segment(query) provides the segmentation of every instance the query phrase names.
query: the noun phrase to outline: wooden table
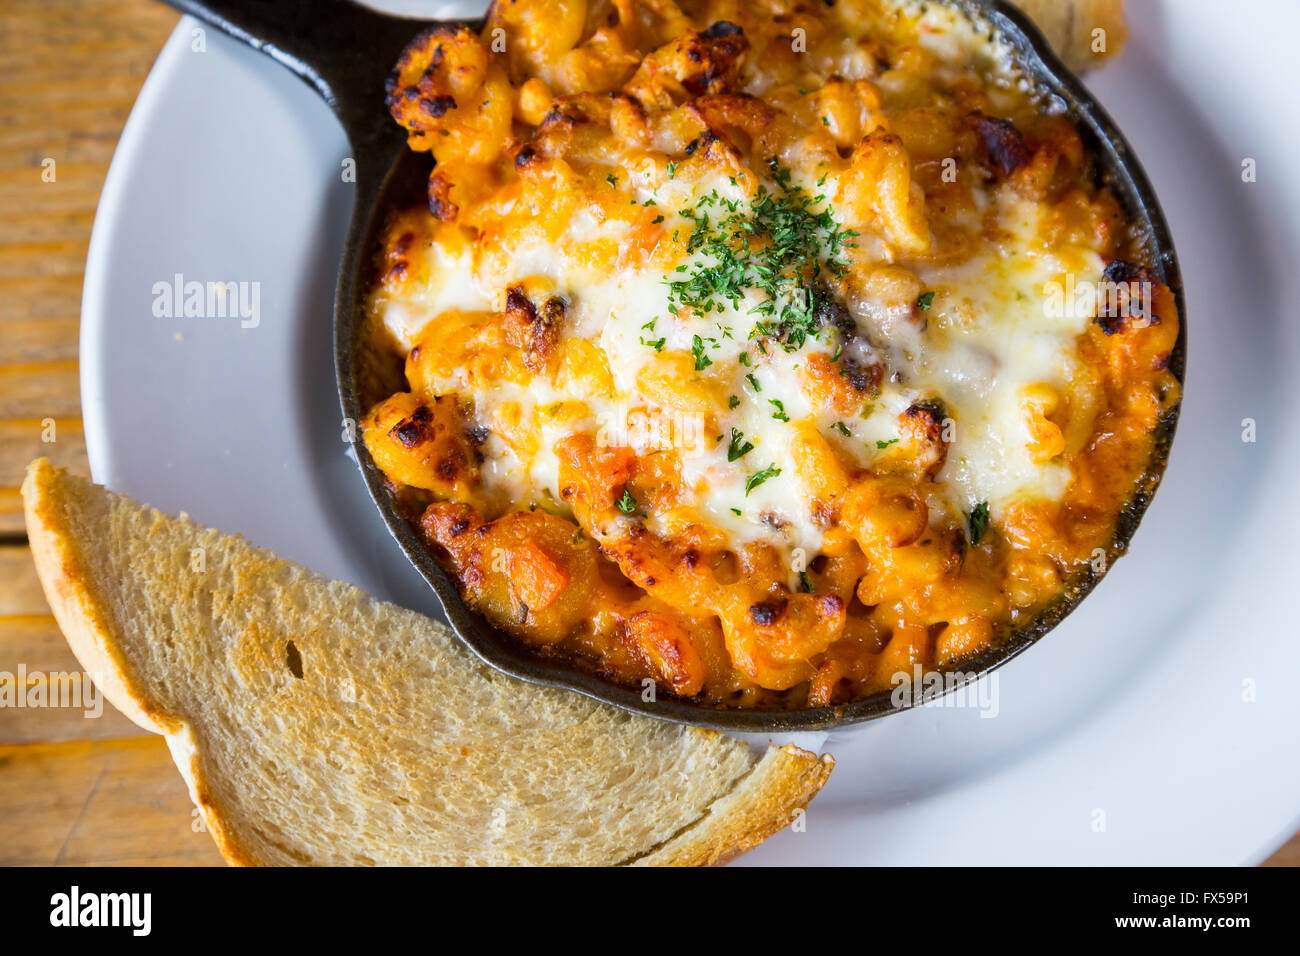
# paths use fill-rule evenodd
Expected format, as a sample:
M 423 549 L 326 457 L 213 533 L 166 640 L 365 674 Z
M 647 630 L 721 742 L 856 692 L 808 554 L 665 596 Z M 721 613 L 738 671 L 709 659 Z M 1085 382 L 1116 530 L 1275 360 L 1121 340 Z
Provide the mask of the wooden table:
M 0 672 L 78 672 L 41 593 L 26 546 L 18 488 L 26 462 L 42 454 L 80 474 L 88 473 L 80 416 L 77 337 L 83 268 L 96 204 L 119 133 L 149 68 L 178 17 L 152 0 L 6 0 L 0 27 L 0 531 Z M 0 708 L 0 864 L 114 864 L 193 865 L 221 862 L 209 837 L 198 829 L 189 799 L 161 738 L 143 732 L 106 705 L 103 717 L 91 720 L 75 709 Z M 1299 835 L 1269 862 L 1300 865 Z M 53 160 L 52 182 L 41 176 Z
M 79 672 L 44 600 L 26 546 L 18 489 L 26 462 L 42 455 L 81 474 L 87 474 L 78 385 L 78 330 L 82 277 L 95 206 L 121 129 L 148 70 L 178 17 L 170 9 L 149 0 L 5 0 L 0 26 L 0 672 Z M 94 720 L 73 709 L 0 708 L 0 864 L 221 864 L 209 835 L 196 829 L 191 803 L 161 738 L 140 730 L 105 703 L 103 716 Z M 53 182 L 42 180 L 52 159 Z M 52 419 L 54 442 L 44 442 Z

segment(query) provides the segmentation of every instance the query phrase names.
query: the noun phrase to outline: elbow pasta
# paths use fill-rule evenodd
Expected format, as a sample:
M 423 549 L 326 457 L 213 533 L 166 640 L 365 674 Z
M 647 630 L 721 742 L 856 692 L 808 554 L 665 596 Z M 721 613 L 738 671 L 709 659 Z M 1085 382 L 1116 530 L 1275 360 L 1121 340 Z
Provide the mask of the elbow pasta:
M 1111 543 L 1118 517 L 1149 466 L 1157 425 L 1180 397 L 1168 363 L 1180 330 L 1172 293 L 1138 259 L 1120 205 L 1101 185 L 1078 132 L 1019 82 L 993 40 L 943 5 L 884 0 L 495 0 L 481 29 L 440 25 L 413 39 L 390 79 L 387 105 L 415 151 L 430 155 L 427 205 L 392 212 L 377 256 L 368 317 L 376 344 L 404 363 L 405 389 L 376 402 L 363 421 L 364 444 L 469 604 L 540 654 L 560 656 L 628 685 L 650 680 L 669 693 L 723 707 L 798 707 L 840 704 L 888 688 L 896 671 L 958 665 L 1060 598 L 1072 578 Z

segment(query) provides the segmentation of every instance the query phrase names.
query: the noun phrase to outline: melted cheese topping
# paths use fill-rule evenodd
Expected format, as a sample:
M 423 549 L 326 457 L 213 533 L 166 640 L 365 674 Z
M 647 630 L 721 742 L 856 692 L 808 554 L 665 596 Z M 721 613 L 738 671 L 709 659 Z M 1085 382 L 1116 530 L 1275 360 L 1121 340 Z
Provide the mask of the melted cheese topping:
M 1054 310 L 1047 298 L 1055 281 L 1070 272 L 1081 285 L 1100 283 L 1104 264 L 1098 253 L 1085 248 L 1041 251 L 1037 202 L 1012 198 L 988 201 L 1003 242 L 955 264 L 917 268 L 920 282 L 934 294 L 924 325 L 915 321 L 910 304 L 891 308 L 865 297 L 852 301 L 850 312 L 873 344 L 866 354 L 885 363 L 886 380 L 862 414 L 850 418 L 813 405 L 799 382 L 800 351 L 772 350 L 769 362 L 747 366 L 738 361 L 751 341 L 762 296 L 751 291 L 738 306 L 719 301 L 707 321 L 670 315 L 666 282 L 705 257 L 685 254 L 619 273 L 586 270 L 563 250 L 618 236 L 591 213 L 573 218 L 557 242 L 505 242 L 491 269 L 475 269 L 468 249 L 455 256 L 433 241 L 412 253 L 417 265 L 436 280 L 396 296 L 376 295 L 374 312 L 407 352 L 430 317 L 454 308 L 498 312 L 509 286 L 544 280 L 567 301 L 564 335 L 597 344 L 614 380 L 615 395 L 582 397 L 587 413 L 579 419 L 557 419 L 546 411 L 578 396 L 545 380 L 477 385 L 455 366 L 438 370 L 437 392 L 471 397 L 480 414 L 508 403 L 537 425 L 537 452 L 523 460 L 504 441 L 489 442 L 484 479 L 491 491 L 515 502 L 560 502 L 555 442 L 576 431 L 594 429 L 641 454 L 673 446 L 681 455 L 682 477 L 699 516 L 742 542 L 762 541 L 784 550 L 817 554 L 823 533 L 791 454 L 792 423 L 809 419 L 848 457 L 868 468 L 899 437 L 898 418 L 914 401 L 941 398 L 952 419 L 946 464 L 937 476 L 935 519 L 952 520 L 987 502 L 995 519 L 1012 502 L 1024 498 L 1061 499 L 1071 478 L 1067 464 L 1059 459 L 1036 462 L 1023 406 L 1025 389 L 1044 383 L 1066 391 L 1080 364 L 1076 341 L 1093 318 L 1086 308 Z M 704 356 L 727 373 L 710 372 L 739 403 L 735 409 L 719 409 L 715 428 L 702 416 L 666 408 L 637 384 L 645 371 L 664 366 L 664 353 L 690 353 L 696 336 L 707 343 Z M 660 190 L 617 188 L 630 202 L 668 210 L 687 208 L 714 192 L 725 201 L 744 202 L 746 191 L 724 178 L 709 177 L 693 185 L 677 182 Z M 726 460 L 731 428 L 738 429 L 755 449 L 737 463 Z M 781 473 L 746 493 L 745 484 L 756 471 L 773 464 Z M 691 221 L 667 211 L 663 230 L 689 231 Z M 650 410 L 655 425 L 638 422 L 636 410 Z M 893 261 L 886 247 L 876 264 Z

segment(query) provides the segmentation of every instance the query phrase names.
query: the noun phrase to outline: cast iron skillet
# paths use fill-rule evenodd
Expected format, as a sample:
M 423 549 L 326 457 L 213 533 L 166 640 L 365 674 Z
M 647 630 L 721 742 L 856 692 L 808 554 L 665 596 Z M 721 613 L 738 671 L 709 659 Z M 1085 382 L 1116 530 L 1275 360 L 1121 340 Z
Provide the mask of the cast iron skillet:
M 173 6 L 270 55 L 314 87 L 341 121 L 351 145 L 357 173 L 355 205 L 337 279 L 334 310 L 335 366 L 344 419 L 358 423 L 370 402 L 387 394 L 372 394 L 359 360 L 361 321 L 371 259 L 387 210 L 420 196 L 430 161 L 405 149 L 405 135 L 387 114 L 384 83 L 405 44 L 430 23 L 386 16 L 343 0 L 165 0 Z M 392 535 L 438 596 L 454 631 L 479 657 L 500 670 L 536 684 L 567 688 L 633 712 L 720 730 L 768 732 L 815 730 L 873 719 L 905 708 L 892 704 L 888 690 L 841 706 L 798 710 L 725 710 L 666 697 L 649 703 L 637 692 L 557 661 L 544 660 L 467 609 L 457 591 L 409 525 L 361 442 L 355 445 L 362 476 Z M 1002 0 L 942 0 L 989 24 L 1012 45 L 1019 64 L 1042 90 L 1065 106 L 1099 161 L 1101 177 L 1119 199 L 1136 228 L 1141 257 L 1175 293 L 1181 331 L 1169 367 L 1181 383 L 1185 365 L 1187 318 L 1182 281 L 1169 229 L 1146 174 L 1119 129 L 1075 77 L 1062 64 L 1026 16 Z M 1093 588 L 1104 574 L 1088 569 L 1069 584 L 1059 600 L 985 650 L 952 666 L 963 676 L 949 691 L 1007 662 L 1060 622 Z M 1125 550 L 1161 479 L 1179 416 L 1176 406 L 1160 421 L 1153 458 L 1120 517 L 1106 561 L 1107 569 Z

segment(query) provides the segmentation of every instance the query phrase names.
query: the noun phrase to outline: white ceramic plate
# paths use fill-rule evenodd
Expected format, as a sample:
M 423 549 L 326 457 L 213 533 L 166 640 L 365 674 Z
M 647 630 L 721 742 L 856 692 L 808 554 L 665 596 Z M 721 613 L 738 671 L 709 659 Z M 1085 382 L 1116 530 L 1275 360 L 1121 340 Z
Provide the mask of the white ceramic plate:
M 745 863 L 924 864 L 1004 863 L 1221 864 L 1259 861 L 1300 827 L 1300 647 L 1292 614 L 1300 569 L 1294 477 L 1300 473 L 1300 437 L 1294 369 L 1300 369 L 1300 330 L 1285 291 L 1300 258 L 1297 93 L 1300 3 L 1252 0 L 1225 16 L 1218 0 L 1130 0 L 1134 40 L 1123 58 L 1089 81 L 1143 157 L 1171 222 L 1186 276 L 1191 356 L 1182 421 L 1164 485 L 1123 563 L 1063 625 L 996 675 L 998 717 L 984 720 L 978 709 L 922 708 L 830 736 L 825 745 L 839 760 L 830 784 L 809 810 L 806 831 L 780 833 Z M 101 201 L 87 265 L 82 317 L 82 399 L 94 477 L 164 509 L 179 510 L 410 607 L 436 613 L 436 601 L 387 536 L 343 443 L 331 361 L 331 296 L 353 188 L 339 175 L 347 144 L 329 113 L 306 86 L 266 58 L 208 31 L 205 52 L 192 51 L 193 21 L 183 20 L 161 54 L 124 131 Z M 260 324 L 244 329 L 237 320 L 156 317 L 153 288 L 180 273 L 188 280 L 260 282 Z M 1257 161 L 1258 182 L 1242 183 L 1244 158 Z M 1258 441 L 1241 441 L 1246 418 L 1255 419 Z M 429 17 L 448 10 L 435 4 L 408 4 Z

